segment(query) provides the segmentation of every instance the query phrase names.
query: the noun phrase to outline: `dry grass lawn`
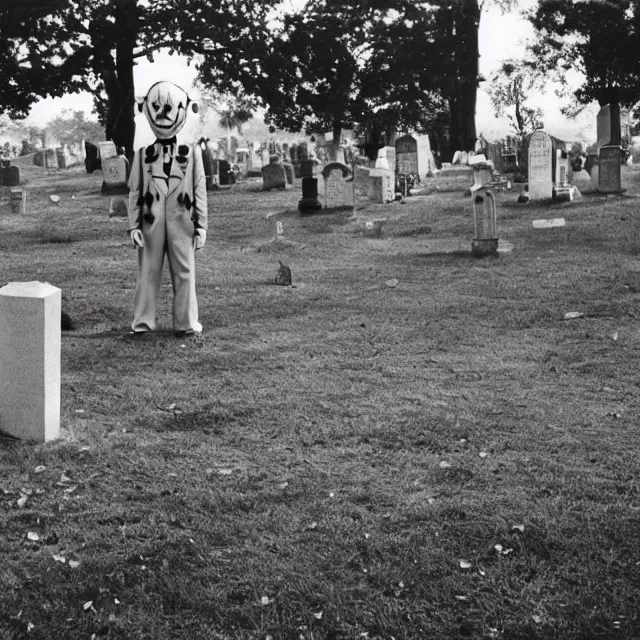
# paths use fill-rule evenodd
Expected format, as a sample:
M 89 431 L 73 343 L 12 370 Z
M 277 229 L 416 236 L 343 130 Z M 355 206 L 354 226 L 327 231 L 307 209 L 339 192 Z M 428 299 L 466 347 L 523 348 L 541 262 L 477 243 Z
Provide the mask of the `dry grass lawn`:
M 592 193 L 567 206 L 516 205 L 514 192 L 498 196 L 500 236 L 513 250 L 483 261 L 470 258 L 471 199 L 451 189 L 392 205 L 371 205 L 351 219 L 347 214 L 298 216 L 299 183 L 293 191 L 261 193 L 255 180 L 209 195 L 210 230 L 206 249 L 198 254 L 198 291 L 204 335 L 180 340 L 171 333 L 171 292 L 167 276 L 162 292 L 160 331 L 139 341 L 127 338 L 136 262 L 121 218 L 107 218 L 108 198 L 98 195 L 102 175 L 75 170 L 53 173 L 27 167 L 28 214 L 0 216 L 0 282 L 41 280 L 60 287 L 76 328 L 62 339 L 62 438 L 39 446 L 0 439 L 0 637 L 4 640 L 142 640 L 563 639 L 640 639 L 640 308 L 640 169 L 624 167 L 625 196 L 607 198 Z M 364 237 L 360 218 L 388 218 L 381 238 Z M 279 259 L 291 266 L 295 288 L 272 285 Z M 565 217 L 566 227 L 536 231 L 530 223 L 540 217 Z M 274 241 L 276 218 L 284 223 L 284 241 Z M 563 320 L 568 311 L 582 311 L 582 319 Z

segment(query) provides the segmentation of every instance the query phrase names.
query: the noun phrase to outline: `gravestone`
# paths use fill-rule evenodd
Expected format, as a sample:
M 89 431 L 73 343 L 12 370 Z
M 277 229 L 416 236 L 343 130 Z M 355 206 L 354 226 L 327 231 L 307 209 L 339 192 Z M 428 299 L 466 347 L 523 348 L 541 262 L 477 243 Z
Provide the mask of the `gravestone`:
M 39 150 L 34 153 L 33 160 L 33 164 L 37 166 L 44 167 L 45 165 L 45 150 Z
M 537 130 L 531 136 L 529 140 L 528 159 L 528 195 L 531 200 L 551 199 L 553 194 L 552 165 L 552 141 L 549 135 L 545 132 L 541 130 Z
M 395 182 L 393 172 L 390 170 L 378 168 L 374 168 L 369 170 L 369 177 L 371 181 L 370 194 L 371 200 L 376 203 L 387 203 L 393 201 L 395 197 Z
M 64 150 L 61 146 L 55 149 L 57 162 L 60 169 L 64 169 L 68 167 L 67 156 L 65 156 Z
M 219 177 L 220 185 L 228 186 L 235 183 L 234 175 L 231 169 L 230 163 L 224 159 L 220 159 L 218 162 L 218 173 Z
M 103 163 L 106 158 L 107 159 L 118 156 L 115 144 L 113 141 L 107 141 L 105 142 L 99 142 L 98 147 L 100 158 Z
M 18 215 L 26 215 L 26 197 L 27 193 L 25 189 L 16 188 L 12 188 L 10 192 L 10 208 L 12 213 Z
M 621 172 L 622 148 L 617 145 L 607 145 L 600 148 L 599 161 L 598 191 L 605 193 L 619 193 L 622 191 L 621 182 Z
M 288 185 L 293 185 L 294 181 L 294 168 L 292 164 L 284 162 L 282 165 L 285 171 L 285 175 L 287 182 Z
M 85 168 L 87 173 L 91 174 L 97 169 L 101 169 L 101 162 L 98 156 L 98 147 L 94 144 L 88 141 L 85 141 Z
M 102 160 L 102 169 L 104 178 L 101 191 L 103 194 L 110 193 L 128 193 L 127 176 L 127 162 L 125 157 L 120 156 L 106 158 Z
M 51 148 L 47 148 L 45 151 L 45 157 L 44 166 L 47 168 L 51 168 L 58 169 L 57 157 L 55 149 Z
M 435 168 L 435 161 L 432 154 L 428 135 L 407 134 L 396 139 L 395 143 L 396 163 L 396 173 L 399 175 L 415 175 L 420 180 L 432 173 Z
M 20 439 L 39 442 L 49 441 L 58 437 L 60 424 L 60 388 L 61 384 L 60 367 L 61 339 L 61 290 L 46 283 L 34 282 L 11 282 L 0 290 L 0 373 L 0 430 Z
M 287 185 L 287 181 L 285 171 L 283 165 L 275 162 L 272 162 L 262 168 L 263 184 L 263 191 L 268 191 L 275 188 L 280 189 L 286 189 Z
M 3 174 L 2 185 L 9 187 L 15 187 L 20 185 L 20 172 L 18 166 L 10 166 L 3 169 Z
M 301 177 L 313 177 L 315 162 L 309 159 L 307 159 L 300 162 L 300 171 Z
M 610 143 L 611 139 L 611 108 L 608 104 L 601 107 L 597 115 L 597 144 L 599 148 Z M 598 147 L 597 151 L 599 151 Z
M 324 179 L 325 193 L 325 209 L 353 208 L 354 204 L 353 185 L 352 180 L 347 184 L 345 179 L 349 174 L 349 167 L 343 163 L 335 162 L 330 162 L 323 168 L 322 173 Z
M 217 188 L 219 180 L 218 171 L 218 165 L 214 158 L 211 150 L 206 143 L 202 151 L 203 165 L 205 173 L 206 187 L 208 192 Z
M 311 176 L 304 176 L 301 181 L 302 189 L 302 197 L 298 204 L 298 209 L 303 213 L 322 209 L 322 205 L 318 199 L 318 179 Z
M 109 208 L 109 218 L 114 217 L 119 217 L 128 218 L 128 201 L 124 198 L 118 197 L 114 197 L 110 199 Z

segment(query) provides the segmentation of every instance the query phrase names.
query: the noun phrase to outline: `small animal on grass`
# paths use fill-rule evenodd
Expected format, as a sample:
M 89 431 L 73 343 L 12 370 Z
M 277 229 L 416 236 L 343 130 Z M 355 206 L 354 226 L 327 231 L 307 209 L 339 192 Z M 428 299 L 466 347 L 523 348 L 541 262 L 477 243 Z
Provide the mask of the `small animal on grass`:
M 276 285 L 292 286 L 292 278 L 291 271 L 290 267 L 286 265 L 281 261 L 279 261 L 279 267 L 276 273 L 275 282 Z

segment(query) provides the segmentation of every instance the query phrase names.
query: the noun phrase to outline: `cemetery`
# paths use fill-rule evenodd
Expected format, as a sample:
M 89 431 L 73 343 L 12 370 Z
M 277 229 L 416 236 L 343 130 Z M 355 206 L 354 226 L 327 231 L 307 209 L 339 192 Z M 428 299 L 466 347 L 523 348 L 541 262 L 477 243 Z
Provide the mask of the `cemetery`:
M 17 639 L 30 623 L 56 637 L 89 637 L 102 627 L 117 635 L 137 628 L 164 639 L 164 628 L 203 627 L 204 613 L 221 635 L 235 626 L 240 637 L 256 637 L 258 612 L 265 635 L 270 629 L 337 628 L 355 638 L 389 607 L 387 633 L 437 634 L 444 624 L 458 630 L 460 610 L 474 634 L 495 621 L 465 607 L 510 583 L 538 592 L 495 613 L 515 629 L 540 614 L 540 628 L 583 624 L 581 603 L 567 586 L 546 587 L 558 570 L 581 574 L 575 554 L 591 554 L 589 572 L 598 592 L 616 600 L 616 617 L 636 615 L 625 599 L 637 572 L 636 524 L 624 515 L 635 506 L 637 457 L 627 440 L 635 433 L 638 269 L 640 169 L 622 166 L 623 196 L 598 193 L 584 171 L 572 178 L 584 195 L 579 200 L 515 202 L 519 187 L 493 189 L 482 179 L 477 193 L 489 192 L 495 211 L 488 219 L 467 192 L 473 179 L 467 171 L 441 191 L 387 202 L 353 197 L 353 168 L 336 162 L 313 174 L 319 204 L 309 215 L 298 210 L 303 177 L 289 187 L 264 191 L 262 176 L 208 193 L 214 234 L 198 257 L 199 300 L 205 333 L 187 340 L 172 336 L 169 274 L 163 278 L 157 331 L 141 342 L 128 340 L 125 329 L 135 278 L 126 220 L 112 213 L 115 196 L 101 194 L 102 173 L 23 166 L 20 187 L 28 194 L 23 211 L 12 210 L 6 187 L 0 197 L 1 338 L 0 441 L 4 570 L 0 627 Z M 499 242 L 493 258 L 475 259 L 471 244 L 484 235 Z M 293 286 L 273 286 L 281 263 L 288 265 Z M 35 599 L 27 604 L 18 588 L 28 580 Z M 73 331 L 60 331 L 60 310 L 73 320 Z M 609 545 L 619 548 L 618 570 L 611 572 Z M 366 593 L 366 604 L 355 605 L 353 589 Z M 422 189 L 446 178 L 423 177 Z M 403 619 L 404 611 L 419 612 L 412 624 Z
M 638 640 L 640 636 L 639 304 L 640 286 L 640 85 L 636 72 L 638 15 L 633 2 L 455 2 L 451 3 L 231 2 L 4 3 L 0 13 L 0 309 L 0 640 Z

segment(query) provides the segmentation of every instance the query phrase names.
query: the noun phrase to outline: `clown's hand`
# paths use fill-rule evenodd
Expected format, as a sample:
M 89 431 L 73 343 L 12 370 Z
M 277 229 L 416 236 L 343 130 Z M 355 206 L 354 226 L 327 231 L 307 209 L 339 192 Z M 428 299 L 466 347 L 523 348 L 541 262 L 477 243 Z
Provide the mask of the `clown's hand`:
M 144 243 L 142 231 L 139 229 L 133 229 L 130 233 L 131 242 L 134 248 L 144 248 Z
M 201 249 L 204 247 L 206 240 L 206 230 L 201 228 L 195 229 L 193 240 L 193 246 L 196 251 Z

